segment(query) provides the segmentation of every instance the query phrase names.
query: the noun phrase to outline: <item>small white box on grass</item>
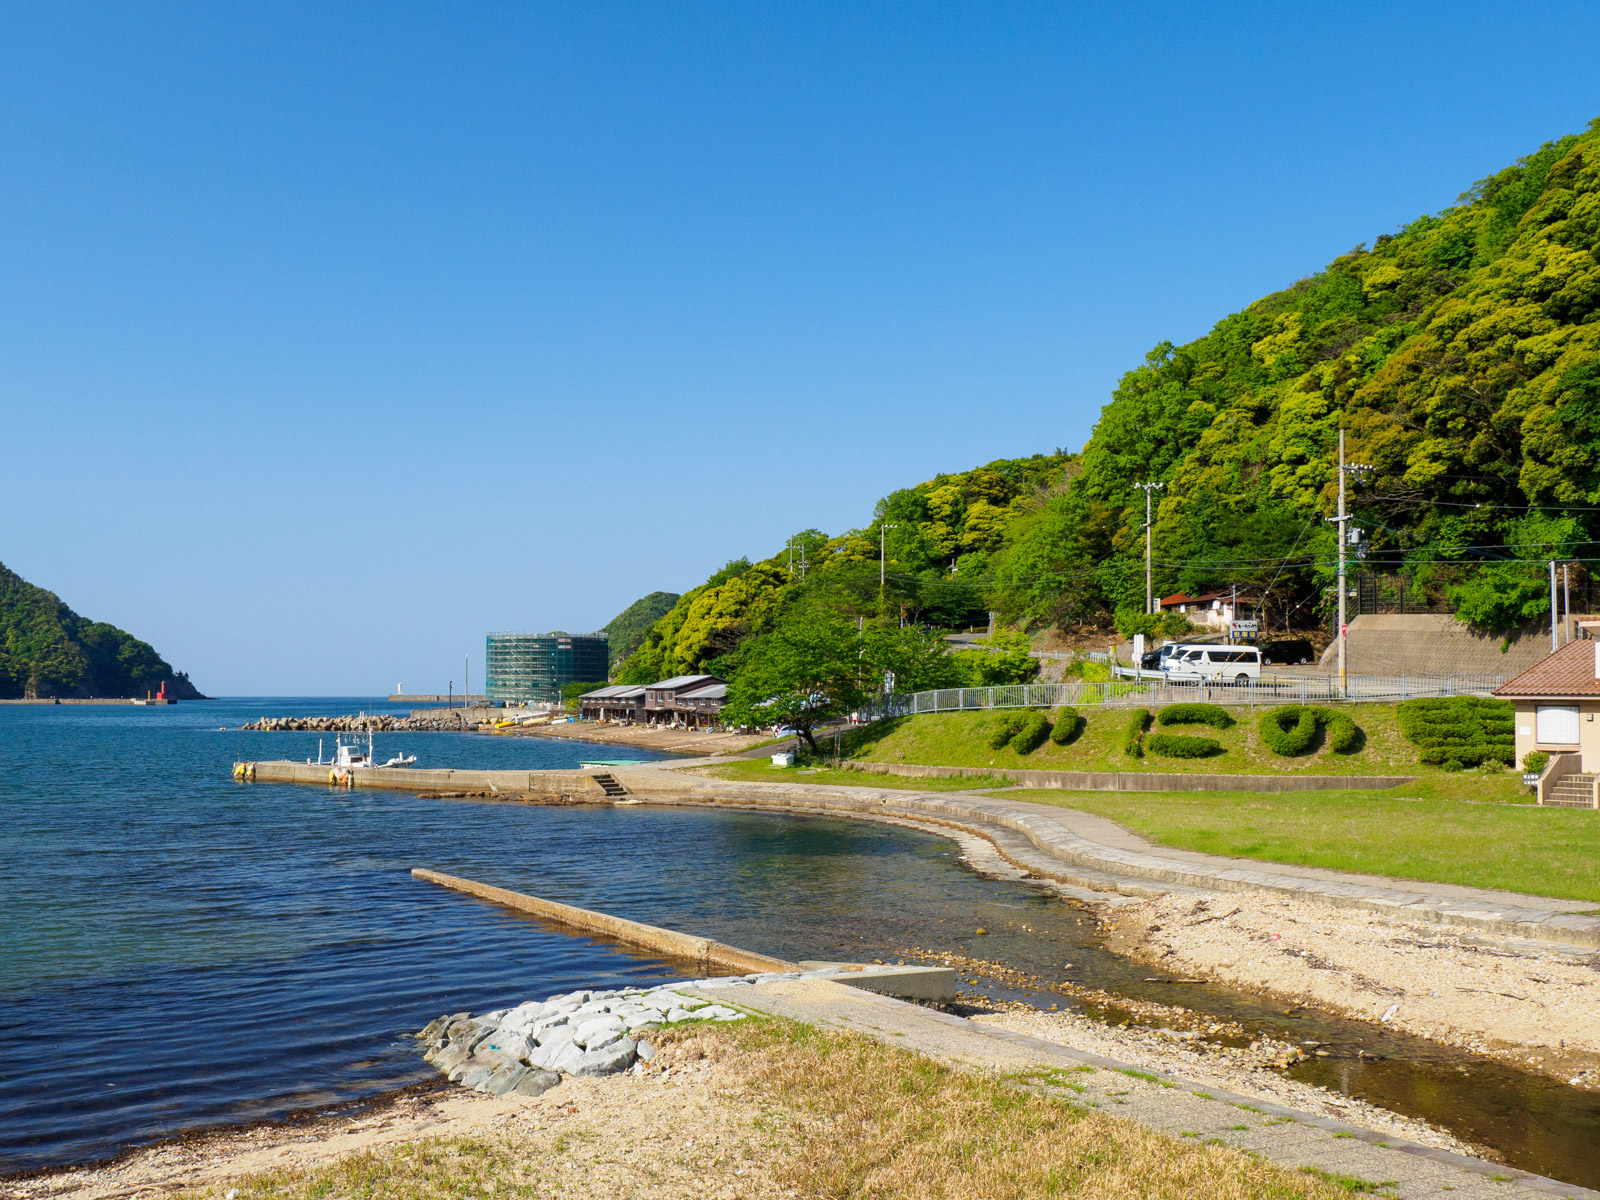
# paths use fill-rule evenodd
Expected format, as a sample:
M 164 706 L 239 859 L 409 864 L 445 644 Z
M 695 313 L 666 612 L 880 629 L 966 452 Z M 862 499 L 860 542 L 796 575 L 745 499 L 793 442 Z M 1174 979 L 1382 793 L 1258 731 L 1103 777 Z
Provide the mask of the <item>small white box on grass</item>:
M 791 752 L 780 752 L 771 755 L 771 761 L 774 766 L 779 767 L 790 767 L 794 765 L 795 755 Z

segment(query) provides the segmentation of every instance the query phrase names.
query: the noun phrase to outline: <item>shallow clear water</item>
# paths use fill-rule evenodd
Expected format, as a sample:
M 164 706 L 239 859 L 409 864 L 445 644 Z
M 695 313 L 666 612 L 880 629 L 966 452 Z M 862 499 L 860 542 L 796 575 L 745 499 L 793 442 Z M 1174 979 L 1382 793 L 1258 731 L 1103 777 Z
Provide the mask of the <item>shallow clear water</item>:
M 371 701 L 212 701 L 165 708 L 0 707 L 0 1173 L 95 1158 L 192 1128 L 269 1117 L 433 1078 L 407 1035 L 441 1012 L 489 1009 L 575 987 L 673 978 L 675 965 L 545 927 L 530 918 L 411 879 L 412 866 L 434 868 L 791 958 L 892 959 L 911 946 L 1002 962 L 1047 981 L 1070 980 L 1123 995 L 1190 1006 L 1277 1036 L 1328 1042 L 1337 1056 L 1295 1068 L 1300 1077 L 1438 1123 L 1471 1140 L 1497 1147 L 1516 1165 L 1578 1183 L 1600 1184 L 1600 1097 L 1367 1025 L 1283 1009 L 1227 988 L 1145 982 L 1155 972 L 1107 953 L 1078 909 L 1028 889 L 972 875 L 947 840 L 912 830 L 824 818 L 650 807 L 545 807 L 231 781 L 233 760 L 316 756 L 317 734 L 218 732 L 258 716 L 372 711 Z M 567 741 L 438 733 L 379 735 L 378 753 L 416 752 L 421 766 L 561 768 L 592 756 L 654 758 L 661 755 Z M 979 991 L 1005 998 L 1005 984 L 980 978 Z M 1388 1057 L 1359 1062 L 1357 1047 Z

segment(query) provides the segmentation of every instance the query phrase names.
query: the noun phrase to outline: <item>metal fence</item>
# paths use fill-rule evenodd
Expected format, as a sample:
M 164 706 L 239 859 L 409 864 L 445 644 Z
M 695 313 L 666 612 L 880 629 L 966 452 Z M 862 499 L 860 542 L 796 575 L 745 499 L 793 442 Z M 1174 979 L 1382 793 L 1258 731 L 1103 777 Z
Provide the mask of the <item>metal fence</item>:
M 1105 707 L 1153 706 L 1195 700 L 1227 705 L 1275 705 L 1301 703 L 1374 702 L 1465 695 L 1486 695 L 1506 680 L 1504 675 L 1400 676 L 1348 676 L 1346 690 L 1341 694 L 1337 677 L 1331 676 L 1281 676 L 1237 684 L 1212 681 L 1170 681 L 1163 679 L 1119 679 L 1103 682 L 1074 681 L 1058 684 L 1028 684 L 936 690 L 881 698 L 868 710 L 869 719 L 925 713 L 1006 708 Z

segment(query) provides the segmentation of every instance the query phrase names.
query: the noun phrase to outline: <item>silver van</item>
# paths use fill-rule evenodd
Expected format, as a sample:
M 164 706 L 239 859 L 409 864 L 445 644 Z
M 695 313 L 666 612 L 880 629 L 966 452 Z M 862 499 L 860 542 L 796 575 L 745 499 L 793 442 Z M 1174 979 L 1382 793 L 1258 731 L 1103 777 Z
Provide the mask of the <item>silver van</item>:
M 1165 668 L 1168 678 L 1175 681 L 1209 681 L 1240 684 L 1259 679 L 1261 674 L 1261 651 L 1258 647 L 1202 644 L 1180 647 L 1167 661 Z

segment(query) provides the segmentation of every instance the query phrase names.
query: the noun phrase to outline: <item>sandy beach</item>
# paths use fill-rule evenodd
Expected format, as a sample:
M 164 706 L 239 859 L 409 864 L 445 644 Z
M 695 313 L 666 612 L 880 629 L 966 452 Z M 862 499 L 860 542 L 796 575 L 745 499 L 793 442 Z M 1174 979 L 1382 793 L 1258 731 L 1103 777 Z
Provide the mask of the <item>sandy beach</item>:
M 1168 896 L 1126 905 L 1104 915 L 1112 949 L 1172 972 L 1210 978 L 1324 1011 L 1389 1025 L 1435 1041 L 1487 1054 L 1589 1089 L 1600 1089 L 1600 955 L 1581 956 L 1552 949 L 1500 947 L 1438 927 L 1249 891 L 1210 898 Z

